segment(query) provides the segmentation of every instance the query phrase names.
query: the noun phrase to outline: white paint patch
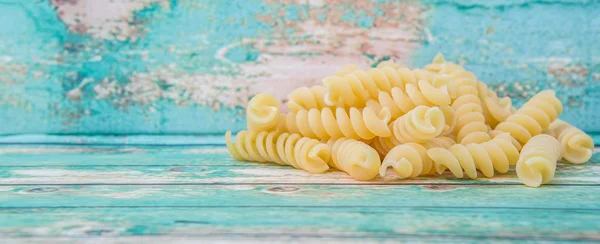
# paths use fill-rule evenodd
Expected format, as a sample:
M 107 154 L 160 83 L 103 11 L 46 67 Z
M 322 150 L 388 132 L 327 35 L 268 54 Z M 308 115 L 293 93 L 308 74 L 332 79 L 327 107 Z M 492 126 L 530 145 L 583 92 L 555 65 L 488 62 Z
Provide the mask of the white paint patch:
M 93 1 L 82 0 L 74 1 L 66 1 L 52 0 L 52 4 L 56 7 L 60 18 L 68 27 L 71 32 L 89 34 L 95 38 L 110 40 L 118 40 L 123 41 L 128 40 L 135 41 L 146 31 L 140 26 L 135 24 L 134 17 L 135 12 L 146 8 L 152 4 L 157 3 L 164 9 L 170 9 L 170 1 L 166 0 L 137 0 L 133 1 L 129 0 Z

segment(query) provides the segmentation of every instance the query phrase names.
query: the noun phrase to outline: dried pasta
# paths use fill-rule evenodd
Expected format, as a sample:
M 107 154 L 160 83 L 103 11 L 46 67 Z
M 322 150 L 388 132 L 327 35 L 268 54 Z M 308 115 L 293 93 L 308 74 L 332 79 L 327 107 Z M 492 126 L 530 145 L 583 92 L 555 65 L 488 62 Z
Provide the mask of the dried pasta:
M 331 156 L 331 152 L 329 146 L 317 140 L 308 138 L 295 134 L 261 131 L 263 132 L 245 131 L 240 131 L 236 136 L 236 141 L 232 143 L 231 136 L 231 132 L 227 131 L 226 138 L 227 148 L 234 159 L 239 160 L 247 160 L 261 162 L 272 162 L 284 165 L 290 165 L 296 168 L 305 170 L 311 173 L 323 173 L 329 169 L 328 163 Z
M 265 93 L 261 93 L 256 95 L 249 101 L 247 111 L 246 109 L 247 121 L 247 126 L 249 130 L 256 131 L 268 131 L 276 129 L 280 116 L 280 103 L 278 99 L 272 95 Z
M 461 96 L 453 102 L 452 107 L 456 111 L 457 123 L 454 131 L 457 141 L 462 144 L 480 143 L 491 140 L 488 130 L 488 127 L 485 122 L 485 118 L 481 104 L 481 101 L 478 96 L 470 94 Z
M 392 167 L 393 171 L 401 178 L 415 177 L 421 175 L 426 175 L 432 173 L 433 165 L 431 158 L 427 154 L 427 149 L 435 147 L 449 148 L 456 143 L 448 137 L 439 137 L 431 140 L 424 144 L 410 143 L 401 144 L 394 147 L 386 153 L 384 159 L 380 168 L 379 173 L 382 177 L 386 175 L 386 170 L 390 167 Z
M 401 143 L 414 142 L 426 142 L 440 135 L 446 126 L 446 122 L 443 111 L 438 107 L 419 106 L 408 113 L 402 116 L 389 125 L 391 131 L 394 139 Z
M 550 90 L 545 90 L 535 95 L 518 110 L 514 114 L 510 115 L 507 119 L 496 126 L 495 130 L 509 133 L 513 137 L 522 145 L 526 144 L 529 139 L 536 135 L 541 134 L 543 130 L 547 128 L 558 116 L 562 111 L 562 104 L 555 96 L 555 92 Z
M 538 187 L 542 184 L 546 183 L 554 177 L 557 161 L 559 160 L 561 152 L 561 146 L 557 139 L 549 135 L 541 134 L 533 137 L 524 145 L 516 167 L 516 172 L 518 177 L 526 186 L 533 187 Z
M 487 124 L 493 127 L 506 120 L 509 116 L 515 112 L 515 110 L 509 97 L 499 98 L 495 92 L 491 90 L 482 82 L 478 82 L 477 87 L 479 96 L 482 102 L 483 108 L 483 113 L 486 119 Z
M 594 142 L 592 138 L 584 132 L 572 125 L 562 120 L 556 120 L 549 125 L 549 127 L 546 131 L 546 133 L 553 136 L 560 142 L 562 150 L 562 158 L 571 163 L 580 164 L 587 162 L 592 157 L 594 146 Z
M 461 144 L 455 144 L 448 149 L 442 148 L 432 148 L 428 150 L 428 155 L 434 162 L 435 168 L 438 174 L 442 173 L 448 168 L 455 177 L 462 178 L 464 174 L 473 179 L 477 178 L 477 170 L 481 171 L 484 176 L 488 177 L 492 177 L 495 170 L 501 173 L 505 173 L 509 170 L 509 166 L 516 164 L 519 157 L 519 152 L 512 144 L 508 134 L 497 137 L 489 141 L 481 143 L 473 143 L 465 145 Z
M 463 95 L 469 94 L 478 95 L 477 84 L 477 79 L 475 75 L 471 72 L 467 71 L 461 66 L 451 62 L 446 61 L 443 56 L 444 55 L 439 54 L 433 59 L 432 63 L 426 66 L 425 69 L 426 70 L 439 74 L 449 75 L 451 82 L 450 86 L 454 89 L 456 94 L 455 99 Z
M 287 96 L 288 100 L 287 105 L 290 110 L 296 112 L 300 110 L 308 110 L 314 108 L 320 109 L 328 107 L 324 101 L 325 94 L 328 89 L 323 86 L 314 86 L 309 88 L 307 87 L 301 87 L 294 90 Z
M 307 137 L 326 140 L 332 138 L 336 139 L 344 137 L 351 139 L 362 139 L 369 140 L 376 136 L 389 137 L 391 133 L 387 125 L 390 118 L 388 109 L 384 109 L 377 114 L 370 108 L 359 109 L 355 108 L 350 108 L 348 112 L 342 108 L 335 109 L 335 111 L 329 108 L 325 108 L 321 110 L 316 109 L 306 110 L 301 110 L 295 113 L 289 113 L 286 118 L 286 122 L 288 131 L 301 134 Z
M 422 69 L 410 69 L 389 61 L 380 62 L 376 68 L 361 70 L 357 65 L 349 64 L 323 79 L 323 85 L 297 88 L 288 94 L 285 112 L 281 112 L 280 101 L 276 97 L 265 93 L 258 94 L 250 100 L 246 112 L 248 131 L 240 131 L 233 142 L 231 132 L 226 132 L 225 141 L 232 158 L 243 161 L 270 162 L 287 165 L 313 173 L 322 173 L 331 169 L 343 171 L 357 180 L 369 180 L 393 171 L 400 179 L 439 175 L 448 171 L 456 177 L 478 178 L 479 172 L 487 178 L 497 173 L 505 173 L 515 165 L 518 178 L 527 186 L 536 187 L 549 181 L 554 176 L 557 160 L 562 159 L 577 164 L 587 162 L 593 154 L 594 143 L 591 137 L 571 124 L 557 119 L 564 107 L 551 89 L 539 92 L 517 110 L 509 97 L 500 97 L 474 74 L 459 64 L 447 61 L 442 55 L 438 55 Z
M 347 173 L 355 179 L 364 181 L 373 179 L 378 173 L 381 163 L 380 157 L 376 151 L 368 145 L 363 142 L 351 139 L 342 138 L 340 139 L 329 139 L 328 144 L 331 149 L 331 157 L 330 166 L 334 167 Z
M 389 92 L 394 87 L 403 87 L 401 78 L 396 69 L 389 67 L 373 68 L 366 71 L 358 69 L 351 71 L 346 71 L 344 75 L 340 76 L 339 75 L 329 76 L 323 79 L 323 82 L 328 89 L 325 95 L 325 104 L 332 106 L 363 107 L 370 97 L 377 97 L 379 91 L 384 91 Z

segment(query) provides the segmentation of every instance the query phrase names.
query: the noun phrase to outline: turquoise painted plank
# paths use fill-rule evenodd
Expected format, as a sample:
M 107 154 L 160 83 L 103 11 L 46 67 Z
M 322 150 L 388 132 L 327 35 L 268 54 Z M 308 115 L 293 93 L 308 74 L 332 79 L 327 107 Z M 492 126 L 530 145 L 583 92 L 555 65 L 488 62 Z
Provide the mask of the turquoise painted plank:
M 501 93 L 513 96 L 517 105 L 532 95 L 522 89 L 554 88 L 567 107 L 562 118 L 588 131 L 599 131 L 598 104 L 600 97 L 600 73 L 599 54 L 600 2 L 593 0 L 526 0 L 486 1 L 482 0 L 330 1 L 294 1 L 238 0 L 232 1 L 160 0 L 136 1 L 37 1 L 3 0 L 0 4 L 0 23 L 9 23 L 0 27 L 0 125 L 0 135 L 25 134 L 166 134 L 189 135 L 222 133 L 227 130 L 241 130 L 244 126 L 243 109 L 249 97 L 260 91 L 271 92 L 282 98 L 295 87 L 316 83 L 346 63 L 358 63 L 365 68 L 389 57 L 407 65 L 421 66 L 441 51 L 451 60 L 464 64 Z
M 64 237 L 2 238 L 9 243 L 42 243 L 49 244 L 80 243 L 85 240 L 106 243 L 158 243 L 195 244 L 200 242 L 221 243 L 253 243 L 262 242 L 299 244 L 320 242 L 331 243 L 355 243 L 359 244 L 382 243 L 394 242 L 409 243 L 463 243 L 467 244 L 474 243 L 482 243 L 481 239 L 465 237 L 418 237 L 398 236 L 386 238 L 381 236 L 377 238 L 366 236 L 361 237 L 343 236 L 326 236 L 308 235 L 302 236 L 285 234 L 277 235 L 270 234 L 262 235 L 258 234 L 252 235 L 235 235 L 229 232 L 227 236 L 217 235 L 212 235 L 195 236 L 191 235 L 181 236 L 130 236 L 110 237 L 106 236 L 96 237 Z M 504 244 L 505 243 L 595 243 L 590 241 L 572 241 L 526 240 L 522 239 L 502 240 L 495 239 L 494 243 Z
M 600 194 L 597 194 L 597 187 L 583 186 L 557 186 L 535 189 L 518 186 L 500 186 L 452 185 L 420 186 L 351 186 L 279 185 L 241 185 L 179 186 L 97 186 L 75 185 L 64 186 L 48 185 L 34 185 L 32 186 L 0 186 L 0 209 L 15 208 L 87 208 L 128 207 L 238 207 L 242 208 L 263 207 L 337 207 L 342 209 L 369 208 L 430 208 L 453 209 L 457 208 L 478 209 L 504 209 L 509 212 L 518 209 L 581 210 L 600 211 Z
M 245 165 L 241 162 L 239 165 L 217 166 L 206 165 L 190 166 L 150 165 L 141 165 L 79 166 L 39 166 L 27 167 L 17 166 L 0 168 L 0 184 L 133 184 L 195 184 L 199 185 L 214 184 L 356 184 L 498 184 L 522 185 L 513 170 L 505 174 L 498 174 L 491 178 L 465 179 L 457 179 L 449 172 L 437 177 L 424 177 L 400 180 L 391 172 L 383 178 L 377 177 L 370 181 L 357 181 L 341 171 L 329 171 L 323 174 L 312 174 L 289 167 L 273 165 Z M 596 164 L 578 165 L 562 164 L 557 167 L 557 171 L 554 179 L 547 184 L 554 185 L 588 185 L 597 186 L 600 182 L 600 166 Z
M 71 147 L 53 146 L 40 148 L 38 147 L 26 147 L 18 146 L 16 147 L 0 147 L 0 167 L 5 166 L 25 166 L 34 167 L 67 166 L 102 165 L 106 166 L 111 165 L 119 166 L 126 165 L 158 165 L 181 166 L 230 166 L 253 165 L 265 165 L 260 163 L 242 162 L 236 161 L 231 159 L 226 148 L 220 147 L 133 147 Z
M 99 146 L 105 145 L 108 146 L 181 146 L 192 145 L 196 146 L 209 145 L 225 145 L 224 135 L 212 135 L 190 136 L 180 135 L 182 136 L 172 135 L 168 136 L 138 135 L 117 136 L 103 135 L 78 136 L 60 135 L 29 134 L 24 135 L 0 136 L 0 145 L 4 145 L 35 144 L 48 146 L 55 145 L 76 145 Z
M 42 167 L 59 166 L 108 166 L 113 165 L 117 166 L 132 165 L 138 166 L 147 165 L 195 166 L 238 166 L 251 165 L 262 166 L 275 164 L 241 161 L 232 160 L 226 147 L 222 146 L 156 146 L 98 145 L 94 146 L 86 145 L 35 145 L 17 145 L 0 145 L 0 166 L 38 166 Z M 590 161 L 580 166 L 600 164 L 600 154 L 594 154 Z
M 81 148 L 60 147 L 52 148 L 15 148 L 10 147 L 0 149 L 0 184 L 202 184 L 260 184 L 281 183 L 290 184 L 294 183 L 311 184 L 495 184 L 521 184 L 512 170 L 506 174 L 498 174 L 492 178 L 480 178 L 476 180 L 456 179 L 449 173 L 433 178 L 420 178 L 405 180 L 398 180 L 391 171 L 385 178 L 378 177 L 368 182 L 357 182 L 343 172 L 333 171 L 322 174 L 312 174 L 289 167 L 268 163 L 239 162 L 231 159 L 224 147 L 174 148 L 123 149 Z M 582 165 L 558 164 L 556 177 L 550 184 L 600 184 L 600 162 L 596 153 L 591 162 Z
M 247 208 L 212 208 L 194 207 L 174 208 L 170 207 L 160 208 L 103 208 L 73 209 L 69 208 L 5 209 L 0 210 L 0 216 L 4 221 L 0 222 L 0 237 L 49 237 L 70 236 L 74 237 L 111 236 L 160 235 L 179 236 L 270 235 L 322 237 L 334 237 L 343 236 L 373 239 L 387 239 L 407 237 L 434 238 L 475 238 L 481 241 L 508 240 L 567 240 L 600 241 L 600 212 L 585 210 L 545 210 L 466 209 L 412 208 L 346 208 L 332 207 L 316 208 L 312 207 L 286 208 L 261 207 Z

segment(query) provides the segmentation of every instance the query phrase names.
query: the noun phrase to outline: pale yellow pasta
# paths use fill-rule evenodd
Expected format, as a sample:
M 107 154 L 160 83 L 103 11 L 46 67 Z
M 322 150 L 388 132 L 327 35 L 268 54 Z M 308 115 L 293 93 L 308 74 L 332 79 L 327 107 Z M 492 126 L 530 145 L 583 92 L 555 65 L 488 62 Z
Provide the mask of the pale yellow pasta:
M 491 138 L 488 132 L 488 127 L 485 123 L 485 118 L 483 114 L 483 110 L 481 105 L 481 101 L 478 96 L 471 94 L 466 94 L 461 96 L 453 102 L 452 107 L 456 112 L 457 121 L 454 133 L 458 142 L 462 144 L 479 143 L 491 140 Z
M 331 149 L 332 154 L 331 155 L 330 166 L 334 167 L 349 174 L 354 179 L 363 181 L 370 180 L 376 176 L 380 167 L 381 163 L 380 157 L 376 151 L 368 145 L 363 142 L 351 139 L 341 138 L 339 139 L 332 139 L 328 141 L 328 144 Z
M 415 143 L 405 143 L 392 148 L 387 154 L 382 162 L 379 173 L 382 177 L 386 175 L 386 171 L 390 166 L 401 180 L 402 179 L 412 177 L 416 177 L 422 174 L 428 173 L 432 167 L 431 159 L 427 156 L 427 149 L 422 145 Z
M 518 177 L 526 186 L 533 187 L 538 187 L 542 184 L 546 183 L 554 177 L 557 162 L 560 158 L 561 150 L 561 145 L 554 137 L 544 134 L 533 136 L 525 145 L 524 145 L 516 167 L 516 172 Z
M 506 134 L 506 132 L 504 132 L 496 130 L 492 130 L 492 129 L 488 127 L 489 132 L 489 136 L 490 134 L 491 138 L 495 138 L 498 136 Z M 510 138 L 511 142 L 515 148 L 517 148 L 518 151 L 521 151 L 522 147 L 522 146 L 515 138 L 511 136 Z
M 482 102 L 483 112 L 486 119 L 486 123 L 491 126 L 495 127 L 501 122 L 505 121 L 509 116 L 515 112 L 511 99 L 507 97 L 501 98 L 498 97 L 495 92 L 487 88 L 486 84 L 482 82 L 478 82 L 477 87 L 479 96 Z
M 301 110 L 295 113 L 289 113 L 286 118 L 287 130 L 293 133 L 298 133 L 311 138 L 326 140 L 330 138 L 342 138 L 370 140 L 376 136 L 389 137 L 391 132 L 387 125 L 390 119 L 389 110 L 384 109 L 378 113 L 369 108 L 360 109 L 354 108 L 350 108 L 348 112 L 341 107 L 334 110 L 328 108 L 321 109 Z
M 456 143 L 448 137 L 437 137 L 423 144 L 411 143 L 407 143 L 394 146 L 392 149 L 387 151 L 381 166 L 379 172 L 382 177 L 385 176 L 387 168 L 392 167 L 393 171 L 401 178 L 415 177 L 421 175 L 426 175 L 435 172 L 433 166 L 432 161 L 427 154 L 427 149 L 435 147 L 449 148 Z
M 412 84 L 416 85 L 418 80 L 417 81 L 418 77 L 415 76 L 416 74 L 408 68 L 398 65 L 391 61 L 385 61 L 378 64 L 377 68 L 382 69 L 386 67 L 390 67 L 396 70 L 401 79 L 403 88 L 407 84 Z
M 553 121 L 545 132 L 554 137 L 560 142 L 562 150 L 562 158 L 571 163 L 580 164 L 587 162 L 592 157 L 594 146 L 594 142 L 592 138 L 583 131 L 564 121 L 560 120 Z
M 247 119 L 247 129 L 254 131 L 268 131 L 276 129 L 278 124 L 278 121 L 280 117 L 280 102 L 277 98 L 270 94 L 265 93 L 261 93 L 256 95 L 249 101 L 248 106 L 246 111 Z
M 426 142 L 440 135 L 446 126 L 446 122 L 443 111 L 438 107 L 419 106 L 388 125 L 392 133 L 394 139 L 401 143 L 414 142 Z
M 379 153 L 381 157 L 385 157 L 391 149 L 402 144 L 404 144 L 393 137 L 376 137 L 368 144 L 372 147 Z M 456 143 L 455 140 L 450 137 L 446 136 L 440 136 L 422 143 L 421 144 L 427 148 L 436 147 L 448 147 Z
M 451 62 L 446 61 L 443 56 L 444 55 L 439 54 L 433 59 L 432 63 L 426 66 L 425 69 L 434 73 L 448 75 L 451 81 L 450 85 L 456 92 L 456 96 L 453 98 L 457 98 L 463 95 L 468 94 L 478 95 L 477 84 L 477 78 L 473 73 L 466 70 L 461 66 Z
M 314 86 L 309 88 L 307 87 L 300 87 L 294 90 L 287 96 L 288 100 L 287 105 L 291 112 L 292 111 L 306 110 L 314 108 L 320 109 L 328 107 L 324 102 L 324 96 L 328 89 L 323 86 Z
M 453 145 L 456 144 L 456 141 L 450 137 L 445 136 L 441 136 L 433 139 L 424 143 L 421 144 L 427 148 L 427 149 L 435 147 L 448 148 L 449 148 Z
M 523 145 L 534 136 L 542 133 L 562 112 L 563 107 L 560 101 L 555 96 L 555 92 L 550 90 L 545 90 L 535 95 L 518 110 L 504 121 L 497 125 L 495 129 L 502 132 L 508 132 L 513 137 L 522 145 Z
M 311 173 L 322 173 L 329 169 L 328 163 L 331 155 L 330 147 L 326 144 L 314 139 L 307 138 L 297 134 L 282 133 L 276 132 L 267 132 L 241 131 L 236 136 L 236 141 L 232 143 L 231 136 L 231 131 L 226 132 L 226 139 L 227 147 L 232 157 L 237 160 L 244 160 L 262 162 L 272 162 L 284 165 L 290 165 L 296 168 L 305 170 Z
M 501 173 L 505 173 L 509 170 L 509 166 L 516 163 L 519 157 L 519 151 L 512 145 L 509 134 L 505 134 L 486 142 L 480 143 L 473 143 L 465 145 L 461 144 L 455 144 L 448 149 L 440 148 L 432 148 L 428 150 L 429 157 L 433 160 L 436 171 L 439 174 L 443 173 L 446 169 L 450 169 L 451 173 L 458 178 L 462 178 L 464 174 L 473 179 L 477 178 L 477 170 L 481 171 L 484 176 L 488 177 L 492 177 L 495 170 Z
M 323 79 L 323 82 L 328 89 L 325 95 L 325 104 L 331 106 L 354 107 L 364 107 L 368 98 L 376 98 L 380 90 L 381 91 L 389 92 L 394 87 L 403 87 L 402 78 L 396 69 L 388 66 L 380 68 L 372 68 L 366 71 L 357 69 L 350 72 L 346 71 L 339 75 L 329 76 Z

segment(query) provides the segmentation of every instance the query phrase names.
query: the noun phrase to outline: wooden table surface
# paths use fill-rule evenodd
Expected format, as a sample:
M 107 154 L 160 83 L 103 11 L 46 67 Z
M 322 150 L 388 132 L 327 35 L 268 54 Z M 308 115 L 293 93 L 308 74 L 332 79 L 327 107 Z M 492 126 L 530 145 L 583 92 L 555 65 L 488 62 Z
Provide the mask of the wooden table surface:
M 454 179 L 450 175 L 434 178 L 399 180 L 391 176 L 367 182 L 358 182 L 339 172 L 314 175 L 290 168 L 275 165 L 233 161 L 223 146 L 126 146 L 116 146 L 5 145 L 0 148 L 0 238 L 2 243 L 114 242 L 119 243 L 194 243 L 198 241 L 239 241 L 252 242 L 269 240 L 299 242 L 322 240 L 330 242 L 458 242 L 462 243 L 543 241 L 548 242 L 600 242 L 600 159 L 596 156 L 589 163 L 582 165 L 559 164 L 555 180 L 538 189 L 522 186 L 514 172 L 476 180 Z

